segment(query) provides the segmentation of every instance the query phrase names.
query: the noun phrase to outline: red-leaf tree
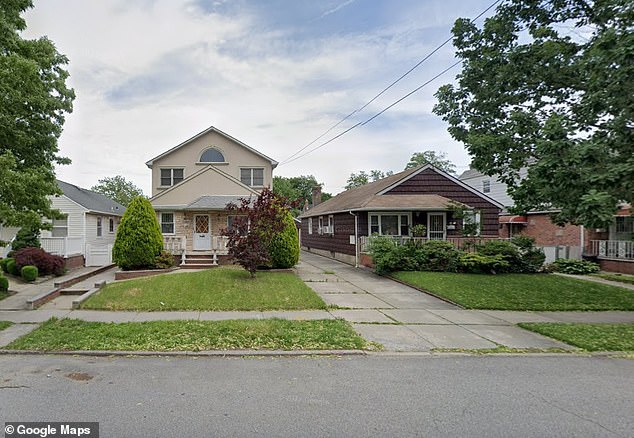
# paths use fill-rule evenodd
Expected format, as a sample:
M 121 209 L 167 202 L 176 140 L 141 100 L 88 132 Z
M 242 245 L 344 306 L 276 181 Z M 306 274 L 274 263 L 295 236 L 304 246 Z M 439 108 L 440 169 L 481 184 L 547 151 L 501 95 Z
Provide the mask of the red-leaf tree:
M 227 247 L 231 257 L 254 277 L 259 266 L 267 266 L 270 262 L 269 247 L 272 237 L 282 231 L 285 226 L 284 218 L 288 213 L 287 201 L 265 187 L 257 198 L 241 198 L 239 205 L 231 203 L 227 205 L 227 210 L 235 217 L 231 226 L 222 232 L 228 238 Z

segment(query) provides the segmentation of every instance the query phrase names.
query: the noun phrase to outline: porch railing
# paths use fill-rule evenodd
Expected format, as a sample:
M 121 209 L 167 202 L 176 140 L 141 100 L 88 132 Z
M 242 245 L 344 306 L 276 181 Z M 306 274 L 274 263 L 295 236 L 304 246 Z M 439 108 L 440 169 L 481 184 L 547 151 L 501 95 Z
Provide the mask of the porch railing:
M 606 240 L 590 240 L 590 250 L 588 255 L 593 255 L 601 258 L 605 258 L 625 260 L 634 260 L 634 241 Z
M 41 248 L 50 253 L 66 257 L 73 255 L 84 254 L 84 242 L 83 237 L 40 237 Z
M 398 245 L 402 245 L 408 242 L 413 242 L 418 244 L 422 244 L 430 240 L 438 240 L 436 239 L 429 239 L 425 237 L 394 236 L 360 236 L 359 239 L 361 252 L 366 252 L 368 251 L 371 240 L 377 237 L 385 238 L 389 238 L 396 242 Z M 477 237 L 473 238 L 461 237 L 459 238 L 448 238 L 444 240 L 451 243 L 457 248 L 469 251 L 474 251 L 473 244 L 481 244 L 487 241 L 494 240 L 509 240 L 496 237 Z
M 186 236 L 167 236 L 163 235 L 163 246 L 164 250 L 174 255 L 180 255 L 184 253 L 186 249 Z

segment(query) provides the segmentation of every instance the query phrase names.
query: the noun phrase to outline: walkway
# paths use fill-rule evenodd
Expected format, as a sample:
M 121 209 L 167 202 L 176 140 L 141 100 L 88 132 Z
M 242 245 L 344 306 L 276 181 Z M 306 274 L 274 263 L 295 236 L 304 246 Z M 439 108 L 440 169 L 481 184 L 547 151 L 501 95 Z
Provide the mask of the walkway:
M 365 268 L 357 268 L 304 251 L 297 269 L 299 276 L 329 304 L 346 309 L 330 311 L 331 315 L 349 320 L 358 332 L 367 339 L 383 344 L 387 350 L 400 351 L 424 351 L 432 349 L 489 349 L 501 346 L 519 349 L 572 349 L 568 345 L 520 328 L 515 325 L 520 322 L 589 322 L 634 323 L 634 312 L 528 312 L 464 310 L 418 290 L 377 275 Z

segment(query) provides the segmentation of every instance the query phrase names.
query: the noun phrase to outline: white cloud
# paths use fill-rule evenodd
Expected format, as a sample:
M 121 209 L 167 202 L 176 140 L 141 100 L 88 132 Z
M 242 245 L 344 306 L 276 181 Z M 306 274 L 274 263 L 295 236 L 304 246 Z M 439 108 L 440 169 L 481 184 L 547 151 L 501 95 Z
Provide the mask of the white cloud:
M 209 126 L 215 126 L 280 161 L 310 141 L 407 70 L 447 36 L 448 28 L 440 32 L 434 28 L 440 18 L 416 23 L 397 18 L 393 22 L 360 32 L 301 35 L 294 30 L 272 26 L 245 4 L 239 13 L 220 13 L 230 3 L 217 2 L 204 10 L 194 2 L 169 0 L 115 1 L 50 0 L 36 3 L 36 9 L 27 14 L 27 37 L 47 34 L 70 60 L 71 84 L 76 90 L 75 112 L 68 117 L 60 142 L 61 152 L 74 160 L 72 165 L 59 168 L 59 178 L 90 188 L 98 179 L 120 173 L 150 193 L 150 173 L 144 162 Z M 448 152 L 450 158 L 463 167 L 468 160 L 462 148 L 450 139 L 442 122 L 430 113 L 434 102 L 433 93 L 439 85 L 451 80 L 451 74 L 397 106 L 373 123 L 355 130 L 340 139 L 301 160 L 277 168 L 276 175 L 312 174 L 325 183 L 325 191 L 340 192 L 349 174 L 364 169 L 402 170 L 412 153 L 427 145 Z M 452 49 L 448 47 L 368 108 L 353 123 L 373 114 L 432 76 L 450 63 Z M 329 10 L 336 15 L 347 13 L 358 4 L 346 1 Z

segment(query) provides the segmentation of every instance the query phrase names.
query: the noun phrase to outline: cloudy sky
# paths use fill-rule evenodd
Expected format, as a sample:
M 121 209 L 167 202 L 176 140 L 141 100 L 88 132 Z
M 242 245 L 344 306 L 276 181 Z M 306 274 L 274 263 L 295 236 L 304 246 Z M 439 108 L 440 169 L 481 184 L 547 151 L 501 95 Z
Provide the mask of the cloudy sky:
M 454 79 L 456 68 L 365 126 L 359 127 L 314 152 L 292 162 L 283 162 L 382 90 L 450 36 L 450 30 L 456 17 L 475 17 L 493 1 L 487 0 L 102 0 L 35 0 L 35 8 L 28 12 L 26 37 L 48 36 L 69 59 L 70 84 L 78 94 L 59 143 L 62 155 L 72 158 L 72 165 L 58 168 L 59 179 L 88 188 L 101 178 L 121 174 L 150 194 L 150 171 L 143 163 L 212 125 L 282 163 L 273 174 L 283 176 L 314 175 L 327 192 L 340 193 L 351 172 L 374 169 L 401 171 L 413 152 L 431 149 L 446 152 L 461 172 L 470 161 L 462 146 L 451 139 L 442 120 L 431 112 L 437 87 Z M 402 81 L 364 109 L 314 143 L 309 150 L 347 128 L 375 114 L 455 62 L 450 43 Z

